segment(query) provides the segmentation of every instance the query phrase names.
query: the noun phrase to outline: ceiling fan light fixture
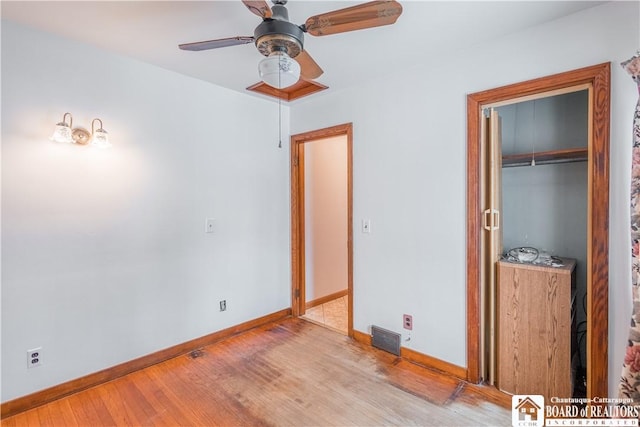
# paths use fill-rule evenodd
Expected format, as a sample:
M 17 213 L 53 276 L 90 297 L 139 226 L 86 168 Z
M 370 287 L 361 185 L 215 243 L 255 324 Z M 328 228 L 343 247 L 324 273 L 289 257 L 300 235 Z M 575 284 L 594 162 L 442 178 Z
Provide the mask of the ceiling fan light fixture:
M 181 50 L 196 51 L 214 49 L 253 42 L 261 54 L 267 57 L 260 62 L 258 68 L 260 77 L 265 84 L 276 89 L 282 89 L 295 85 L 300 79 L 301 72 L 303 77 L 301 85 L 319 77 L 324 72 L 303 48 L 305 33 L 316 36 L 335 34 L 394 24 L 402 12 L 402 5 L 396 0 L 375 0 L 309 17 L 302 26 L 290 22 L 286 5 L 289 0 L 272 0 L 274 5 L 270 7 L 265 0 L 241 0 L 250 12 L 262 18 L 262 22 L 255 28 L 253 37 L 241 36 L 190 43 L 179 44 Z
M 278 89 L 282 89 L 290 86 L 296 83 L 300 77 L 300 65 L 286 53 L 277 51 L 272 53 L 267 57 L 261 60 L 258 67 L 260 77 L 264 83 Z

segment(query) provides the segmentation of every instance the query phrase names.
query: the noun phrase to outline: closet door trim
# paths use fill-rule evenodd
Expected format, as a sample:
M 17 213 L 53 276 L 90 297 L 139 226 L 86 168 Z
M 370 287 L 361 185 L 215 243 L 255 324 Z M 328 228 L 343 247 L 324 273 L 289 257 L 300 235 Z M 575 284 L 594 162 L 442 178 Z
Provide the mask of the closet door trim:
M 587 85 L 590 89 L 589 105 L 590 117 L 589 140 L 588 249 L 587 294 L 587 397 L 604 396 L 608 395 L 608 293 L 609 167 L 610 103 L 610 62 L 589 67 L 467 95 L 467 331 L 467 380 L 476 383 L 481 381 L 480 350 L 480 314 L 481 252 L 481 170 L 480 123 L 481 111 L 485 106 L 522 97 L 535 96 L 552 91 L 560 91 L 580 85 Z

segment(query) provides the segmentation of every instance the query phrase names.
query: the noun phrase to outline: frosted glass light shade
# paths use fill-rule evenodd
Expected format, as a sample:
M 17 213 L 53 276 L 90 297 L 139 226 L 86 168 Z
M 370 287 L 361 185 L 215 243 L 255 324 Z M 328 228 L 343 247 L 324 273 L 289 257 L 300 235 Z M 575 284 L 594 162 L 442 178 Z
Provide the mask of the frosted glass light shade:
M 72 133 L 72 129 L 66 122 L 61 122 L 56 125 L 54 132 L 50 138 L 51 141 L 62 143 L 73 143 Z
M 108 133 L 103 129 L 97 129 L 93 134 L 91 145 L 100 148 L 110 148 L 111 144 L 108 138 Z
M 274 52 L 268 57 L 260 61 L 259 66 L 259 75 L 263 82 L 275 88 L 280 89 L 293 85 L 299 80 L 300 74 L 300 66 L 296 61 L 291 58 L 284 52 Z

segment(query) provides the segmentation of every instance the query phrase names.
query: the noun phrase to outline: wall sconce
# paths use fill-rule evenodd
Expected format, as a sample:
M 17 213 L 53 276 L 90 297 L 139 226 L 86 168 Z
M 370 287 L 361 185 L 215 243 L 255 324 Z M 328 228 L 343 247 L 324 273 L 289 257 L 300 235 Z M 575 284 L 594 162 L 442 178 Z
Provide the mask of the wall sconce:
M 86 129 L 79 127 L 73 129 L 72 117 L 71 113 L 66 112 L 63 116 L 62 122 L 57 123 L 55 130 L 50 139 L 55 142 L 66 143 L 74 143 L 80 145 L 86 145 L 90 143 L 93 146 L 100 148 L 109 148 L 111 145 L 108 139 L 108 133 L 102 128 L 103 124 L 101 119 L 97 118 L 92 120 L 92 129 L 90 134 Z M 95 130 L 95 124 L 96 120 L 100 123 L 99 128 Z M 69 121 L 67 122 L 67 115 Z
M 92 137 L 91 144 L 96 147 L 101 148 L 107 148 L 112 147 L 108 139 L 108 135 L 107 131 L 102 128 L 103 124 L 101 119 L 97 118 L 92 120 Z M 95 131 L 94 125 L 97 120 L 100 124 L 99 128 Z

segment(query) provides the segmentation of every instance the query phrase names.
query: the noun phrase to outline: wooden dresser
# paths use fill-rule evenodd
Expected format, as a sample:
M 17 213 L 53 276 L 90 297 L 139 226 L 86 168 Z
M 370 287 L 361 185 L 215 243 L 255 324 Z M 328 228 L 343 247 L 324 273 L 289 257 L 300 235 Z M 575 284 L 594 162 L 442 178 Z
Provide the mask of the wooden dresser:
M 563 259 L 565 265 L 561 267 L 550 267 L 499 261 L 497 265 L 497 386 L 500 390 L 513 394 L 532 394 L 543 395 L 547 399 L 554 397 L 571 397 L 573 392 L 571 363 L 572 357 L 572 298 L 575 288 L 575 259 Z

